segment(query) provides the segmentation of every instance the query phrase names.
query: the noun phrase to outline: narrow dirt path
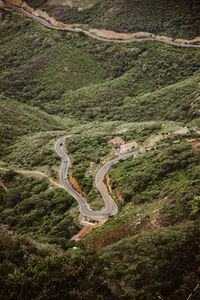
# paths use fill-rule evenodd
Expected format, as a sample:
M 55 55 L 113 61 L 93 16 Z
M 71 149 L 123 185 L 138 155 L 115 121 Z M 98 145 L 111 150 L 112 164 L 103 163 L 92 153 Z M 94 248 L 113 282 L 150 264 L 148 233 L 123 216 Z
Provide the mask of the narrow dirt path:
M 63 190 L 63 186 L 51 177 L 50 177 L 46 174 L 40 171 L 34 170 L 20 170 L 14 169 L 15 172 L 26 175 L 32 174 L 30 175 L 37 175 L 41 176 L 45 178 L 51 183 L 55 186 L 59 188 L 62 188 Z M 9 170 L 8 168 L 4 168 L 0 167 L 0 170 L 6 171 L 10 171 Z
M 81 33 L 94 39 L 102 41 L 118 43 L 124 43 L 149 40 L 150 41 L 155 41 L 179 47 L 183 47 L 200 48 L 200 45 L 193 44 L 200 42 L 200 38 L 199 36 L 192 40 L 178 39 L 174 40 L 170 37 L 164 36 L 156 36 L 155 34 L 147 32 L 127 33 L 118 33 L 113 31 L 101 29 L 93 29 L 91 28 L 87 31 L 83 29 L 85 25 L 83 24 L 65 24 L 48 15 L 47 13 L 39 9 L 35 10 L 31 7 L 25 2 L 20 0 L 3 0 L 5 1 L 0 1 L 0 5 L 6 7 L 11 8 L 25 16 L 29 18 L 33 19 L 38 22 L 51 29 L 64 30 L 74 32 Z
M 6 193 L 8 191 L 8 187 L 4 184 L 2 180 L 0 178 L 0 184 L 3 188 L 5 191 Z

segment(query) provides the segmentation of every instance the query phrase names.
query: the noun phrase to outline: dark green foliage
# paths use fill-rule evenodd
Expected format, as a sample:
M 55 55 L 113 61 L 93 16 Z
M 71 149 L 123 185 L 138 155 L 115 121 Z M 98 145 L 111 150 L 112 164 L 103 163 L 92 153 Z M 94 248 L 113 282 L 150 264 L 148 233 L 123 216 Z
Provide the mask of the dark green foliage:
M 26 271 L 18 269 L 14 274 L 8 276 L 6 280 L 6 285 L 9 291 L 10 297 L 7 299 L 21 299 L 22 297 L 25 299 L 60 299 L 62 294 L 62 299 L 94 299 L 94 297 L 98 299 L 110 299 L 109 295 L 110 293 L 104 282 L 104 274 L 102 266 L 102 262 L 98 257 L 98 256 L 89 251 L 73 250 L 60 257 L 48 257 L 38 262 L 35 267 L 29 266 Z M 16 293 L 19 289 L 20 294 Z
M 75 204 L 71 196 L 63 190 L 56 189 L 54 190 L 49 189 L 48 181 L 30 178 L 26 178 L 10 170 L 1 176 L 2 179 L 8 187 L 7 193 L 0 188 L 0 217 L 1 223 L 9 225 L 9 228 L 22 233 L 28 233 L 43 240 L 47 239 L 48 243 L 54 243 L 59 244 L 64 248 L 68 248 L 68 239 L 77 232 L 78 228 L 74 223 L 73 218 L 67 211 Z
M 23 102 L 36 105 L 50 114 L 64 114 L 73 118 L 89 121 L 98 120 L 104 121 L 109 120 L 119 120 L 140 121 L 158 119 L 189 121 L 199 116 L 199 106 L 196 99 L 199 66 L 199 49 L 183 49 L 153 42 L 148 42 L 118 45 L 110 43 L 104 43 L 75 34 L 49 30 L 30 20 L 25 19 L 17 14 L 13 15 L 2 8 L 4 20 L 10 19 L 2 28 L 1 82 L 0 87 L 4 94 L 10 98 Z M 21 29 L 16 33 L 17 23 Z M 195 101 L 196 105 L 192 105 Z
M 71 249 L 64 253 L 55 249 L 49 245 L 36 243 L 30 239 L 22 236 L 18 236 L 13 234 L 0 226 L 0 298 L 3 299 L 15 300 L 20 299 L 80 299 L 110 299 L 111 294 L 107 287 L 105 280 L 105 272 L 103 268 L 104 261 L 97 256 L 94 252 L 89 250 Z
M 58 156 L 55 152 L 56 151 L 50 150 L 46 150 L 44 151 L 39 155 L 35 157 L 36 158 L 32 160 L 31 165 L 32 166 L 51 165 L 53 165 L 57 163 L 58 162 L 60 162 L 60 160 Z
M 0 156 L 8 154 L 8 146 L 12 145 L 19 137 L 41 131 L 55 130 L 64 129 L 58 121 L 54 119 L 49 115 L 36 108 L 31 107 L 1 95 L 0 96 L 0 105 L 1 109 L 0 122 L 0 138 L 1 142 L 0 147 Z
M 81 243 L 76 244 L 79 249 L 69 249 L 75 245 L 70 239 L 80 229 L 74 222 L 78 209 L 71 196 L 63 190 L 52 188 L 46 181 L 22 176 L 13 171 L 2 172 L 1 179 L 8 188 L 7 192 L 0 185 L 0 222 L 5 224 L 16 233 L 8 233 L 5 229 L 0 231 L 0 298 L 8 300 L 25 299 L 90 299 L 157 299 L 162 296 L 167 299 L 185 299 L 199 282 L 199 258 L 200 232 L 199 215 L 200 193 L 199 148 L 194 149 L 186 142 L 161 148 L 160 149 L 120 163 L 111 169 L 110 174 L 114 179 L 112 187 L 119 187 L 126 201 L 138 206 L 145 202 L 150 204 L 163 201 L 159 207 L 160 225 L 167 228 L 146 232 L 144 226 L 142 234 L 121 241 L 96 253 L 83 248 Z M 109 134 L 102 132 L 95 135 L 100 122 L 95 124 L 95 131 L 91 133 L 91 128 L 86 121 L 136 121 L 169 120 L 187 122 L 193 121 L 194 126 L 199 126 L 199 49 L 183 49 L 152 42 L 117 45 L 99 42 L 76 34 L 50 30 L 15 13 L 1 8 L 1 74 L 0 87 L 2 92 L 0 116 L 1 120 L 0 129 L 1 148 L 0 153 L 7 163 L 16 162 L 25 167 L 51 166 L 57 164 L 59 158 L 53 151 L 53 140 L 65 132 L 56 132 L 70 127 L 70 123 L 66 116 L 81 121 L 81 127 L 68 133 L 81 132 L 80 136 L 73 136 L 67 140 L 67 149 L 72 154 L 73 174 L 92 200 L 98 200 L 98 194 L 92 189 L 96 168 L 88 170 L 90 160 L 99 165 L 100 157 L 105 157 L 111 148 L 106 141 L 112 136 L 111 125 Z M 91 8 L 78 13 L 76 8 L 69 9 L 67 18 L 63 9 L 60 17 L 58 10 L 52 12 L 65 21 L 88 22 L 92 25 L 127 31 L 143 30 L 175 36 L 190 38 L 198 34 L 199 22 L 196 17 L 199 8 L 197 0 L 190 1 L 169 1 L 139 2 L 123 0 L 119 2 L 109 0 L 98 2 Z M 137 130 L 122 131 L 127 125 L 120 123 L 123 138 L 127 141 L 135 139 L 141 142 L 152 133 L 156 133 L 161 129 L 161 125 L 142 126 Z M 49 246 L 40 245 L 24 237 L 17 236 L 16 232 L 28 234 L 38 240 L 58 245 L 64 249 L 63 253 L 54 250 Z M 37 8 L 47 3 L 41 0 L 27 2 Z M 166 142 L 171 145 L 177 137 L 171 137 Z M 112 225 L 117 227 L 117 218 L 112 218 Z M 26 104 L 39 106 L 41 110 L 31 107 Z M 27 159 L 27 144 L 31 150 Z M 43 111 L 57 115 L 52 117 Z M 58 115 L 64 119 L 61 125 Z M 111 122 L 115 133 L 115 122 Z M 51 174 L 55 176 L 55 170 L 51 169 Z M 195 137 L 188 134 L 187 138 Z M 32 147 L 35 141 L 37 147 Z
M 155 201 L 166 197 L 167 202 L 162 211 L 162 218 L 163 224 L 173 224 L 181 221 L 186 218 L 199 218 L 199 208 L 198 210 L 200 192 L 199 185 L 200 180 L 199 173 L 200 156 L 198 151 L 191 149 L 191 146 L 187 143 L 181 143 L 164 149 L 161 148 L 155 152 L 147 153 L 135 159 L 130 159 L 117 165 L 113 166 L 109 173 L 115 179 L 112 183 L 112 188 L 119 187 L 126 202 L 132 201 L 134 204 L 143 203 L 147 201 Z M 156 156 L 160 151 L 160 157 Z
M 75 91 L 66 92 L 63 96 L 61 105 L 66 114 L 77 118 L 89 121 L 98 120 L 104 121 L 111 120 L 138 121 L 161 120 L 172 120 L 189 121 L 192 119 L 197 118 L 199 114 L 197 110 L 199 106 L 197 99 L 198 89 L 199 75 L 192 76 L 193 72 L 199 68 L 199 63 L 194 62 L 193 66 L 191 65 L 192 61 L 188 51 L 184 50 L 185 54 L 182 51 L 161 45 L 161 47 L 154 43 L 148 43 L 146 51 L 134 62 L 132 67 L 123 75 L 111 81 L 100 84 Z M 44 107 L 47 112 L 51 113 L 52 106 L 46 103 Z M 187 65 L 194 70 L 186 74 Z M 199 58 L 199 53 L 197 50 L 194 55 Z M 193 102 L 197 104 L 193 108 L 191 105 Z M 184 80 L 181 80 L 185 78 L 190 74 L 191 76 Z M 147 67 L 143 72 L 143 66 Z
M 40 6 L 49 12 L 58 19 L 71 24 L 75 23 L 88 24 L 93 28 L 104 28 L 114 30 L 118 32 L 133 32 L 144 31 L 156 34 L 167 35 L 173 37 L 186 38 L 190 39 L 199 35 L 199 24 L 200 4 L 199 0 L 167 0 L 145 0 L 141 1 L 135 0 L 117 0 L 105 0 L 101 1 L 93 1 L 94 3 L 93 7 L 79 11 L 77 7 L 69 7 L 61 6 L 59 2 L 54 1 L 54 4 L 44 4 L 44 1 L 40 1 Z M 39 1 L 34 3 L 34 7 L 38 7 Z M 26 1 L 32 5 L 33 5 L 33 1 Z
M 18 237 L 12 238 L 5 232 L 0 234 L 1 248 L 0 253 L 1 271 L 0 276 L 1 292 L 0 296 L 5 299 L 60 299 L 62 294 L 62 299 L 101 299 L 156 299 L 159 297 L 169 297 L 169 299 L 182 299 L 189 295 L 199 281 L 199 258 L 198 254 L 200 245 L 200 227 L 199 220 L 195 222 L 189 222 L 177 227 L 171 227 L 157 231 L 153 231 L 127 239 L 104 249 L 99 253 L 96 254 L 90 250 L 70 249 L 60 256 L 44 251 L 38 251 L 39 245 L 36 247 L 25 239 L 21 239 Z M 198 299 L 199 291 L 197 291 L 194 299 Z
M 200 228 L 200 224 L 198 220 L 197 222 L 189 222 L 181 226 L 167 228 L 154 231 L 123 240 L 112 246 L 106 248 L 101 251 L 103 257 L 111 260 L 111 270 L 108 269 L 108 273 L 116 283 L 117 281 L 122 288 L 125 299 L 157 299 L 159 295 L 171 299 L 185 299 L 195 287 L 198 283 L 200 278 L 199 265 L 200 237 L 199 239 Z M 198 299 L 199 291 L 198 291 L 195 299 Z

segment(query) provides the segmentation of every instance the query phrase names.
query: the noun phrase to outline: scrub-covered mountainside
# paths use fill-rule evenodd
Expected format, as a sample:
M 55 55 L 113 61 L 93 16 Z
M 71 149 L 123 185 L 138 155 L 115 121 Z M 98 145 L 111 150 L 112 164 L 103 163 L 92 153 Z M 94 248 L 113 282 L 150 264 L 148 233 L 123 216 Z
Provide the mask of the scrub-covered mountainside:
M 102 42 L 77 33 L 50 29 L 7 8 L 0 6 L 0 67 L 0 265 L 0 299 L 12 300 L 31 299 L 75 299 L 79 300 L 106 299 L 188 299 L 197 300 L 200 296 L 199 282 L 200 278 L 200 220 L 200 168 L 200 48 L 177 47 L 153 41 L 122 43 Z M 94 28 L 106 28 L 122 32 L 145 31 L 190 39 L 199 35 L 199 1 L 124 1 L 39 1 L 27 1 L 28 5 L 45 10 L 59 20 L 69 23 L 85 23 Z M 100 211 L 103 206 L 102 198 L 95 185 L 96 174 L 105 163 L 120 155 L 120 143 L 137 142 L 136 155 L 120 161 L 109 169 L 104 179 L 105 185 L 118 207 L 118 213 L 114 216 L 105 216 L 101 222 L 80 215 L 79 206 L 75 199 L 63 189 L 59 180 L 60 158 L 54 148 L 55 142 L 62 136 L 67 136 L 66 142 L 61 145 L 70 159 L 68 180 L 84 196 L 92 209 Z
M 16 100 L 38 106 L 50 114 L 57 114 L 69 116 L 79 120 L 91 121 L 96 120 L 120 120 L 139 121 L 155 119 L 162 119 L 187 121 L 198 117 L 199 112 L 198 91 L 200 52 L 196 49 L 178 48 L 149 41 L 139 43 L 117 44 L 101 42 L 71 33 L 50 30 L 18 15 L 13 19 L 13 13 L 1 8 L 2 28 L 1 50 L 2 56 L 1 82 L 0 86 L 5 95 Z
M 200 35 L 200 23 L 199 19 L 200 11 L 200 0 L 171 0 L 167 1 L 163 0 L 146 0 L 142 1 L 134 0 L 100 0 L 84 0 L 80 1 L 74 0 L 48 0 L 36 0 L 38 1 L 27 0 L 26 2 L 32 7 L 45 10 L 57 19 L 66 23 L 71 24 L 76 23 L 87 24 L 91 27 L 96 28 L 103 28 L 120 32 L 150 32 L 156 34 L 170 36 L 174 38 L 182 38 L 191 39 Z

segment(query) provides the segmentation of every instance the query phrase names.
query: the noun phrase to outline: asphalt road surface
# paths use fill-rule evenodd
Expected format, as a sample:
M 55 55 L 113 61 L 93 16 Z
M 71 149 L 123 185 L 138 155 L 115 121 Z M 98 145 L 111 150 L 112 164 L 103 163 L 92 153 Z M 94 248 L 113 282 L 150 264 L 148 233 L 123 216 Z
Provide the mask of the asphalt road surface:
M 59 139 L 55 144 L 55 150 L 61 158 L 62 160 L 59 173 L 60 181 L 66 191 L 70 194 L 75 198 L 79 205 L 79 209 L 80 213 L 86 216 L 93 217 L 112 216 L 118 213 L 118 209 L 116 204 L 110 195 L 105 184 L 103 182 L 105 174 L 106 174 L 111 166 L 117 163 L 130 157 L 137 157 L 140 153 L 146 150 L 130 152 L 119 156 L 112 160 L 106 163 L 98 172 L 96 176 L 95 182 L 96 186 L 100 193 L 104 202 L 104 208 L 99 211 L 93 211 L 88 204 L 86 199 L 73 188 L 69 183 L 67 173 L 68 173 L 68 169 L 70 162 L 70 158 L 65 152 L 63 147 L 68 136 L 64 137 Z
M 58 154 L 61 157 L 62 161 L 59 173 L 60 180 L 65 190 L 75 198 L 79 205 L 79 209 L 80 213 L 86 216 L 93 217 L 112 216 L 118 213 L 118 209 L 116 204 L 110 195 L 103 181 L 105 175 L 108 171 L 111 166 L 115 164 L 132 156 L 136 157 L 145 150 L 141 151 L 136 151 L 124 154 L 106 163 L 98 172 L 96 176 L 95 182 L 96 186 L 100 193 L 104 202 L 104 208 L 99 211 L 93 211 L 90 207 L 85 198 L 80 194 L 69 184 L 67 175 L 70 162 L 70 159 L 63 149 L 63 146 L 67 137 L 63 137 L 55 143 L 55 150 Z M 149 40 L 150 41 L 156 41 L 180 47 L 196 48 L 200 48 L 200 45 L 194 45 L 181 43 L 177 43 L 173 41 L 168 41 L 157 38 L 143 38 L 139 39 L 119 40 L 115 40 L 99 37 L 93 34 L 83 30 L 79 28 L 60 28 L 52 25 L 45 20 L 39 17 L 35 16 L 20 8 L 0 1 L 0 6 L 11 8 L 25 16 L 34 20 L 51 29 L 62 30 L 73 32 L 81 33 L 94 39 L 102 41 L 118 43 L 123 43 Z
M 178 43 L 174 41 L 171 41 L 163 40 L 159 38 L 149 38 L 131 39 L 125 40 L 109 39 L 103 38 L 89 32 L 81 29 L 82 28 L 63 28 L 57 27 L 52 25 L 42 18 L 40 17 L 35 16 L 29 13 L 23 9 L 0 1 L 0 6 L 2 6 L 13 9 L 13 10 L 17 11 L 26 17 L 30 18 L 34 20 L 51 29 L 62 30 L 70 32 L 75 32 L 83 34 L 91 38 L 101 41 L 117 43 L 128 43 L 132 42 L 151 41 L 155 41 L 179 47 L 196 48 L 200 48 L 200 45 L 188 44 L 182 43 Z

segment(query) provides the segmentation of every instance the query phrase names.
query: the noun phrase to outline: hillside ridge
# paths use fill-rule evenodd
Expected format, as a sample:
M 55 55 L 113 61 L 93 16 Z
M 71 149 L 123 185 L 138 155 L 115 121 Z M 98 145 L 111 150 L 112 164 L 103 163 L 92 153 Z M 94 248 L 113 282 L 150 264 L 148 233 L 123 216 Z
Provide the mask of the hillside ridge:
M 88 31 L 84 30 L 85 24 L 66 24 L 57 20 L 46 12 L 39 9 L 34 9 L 30 6 L 24 1 L 20 0 L 6 0 L 4 1 L 0 1 L 0 5 L 6 4 L 11 5 L 12 9 L 16 6 L 24 9 L 34 17 L 40 17 L 44 19 L 52 25 L 56 27 L 55 29 L 67 30 L 71 31 L 80 32 L 90 36 L 91 37 L 95 38 L 95 36 L 101 38 L 106 41 L 106 40 L 111 41 L 132 41 L 140 39 L 143 40 L 155 40 L 178 46 L 178 45 L 183 46 L 184 44 L 197 47 L 199 45 L 191 45 L 200 42 L 200 36 L 198 36 L 193 39 L 189 40 L 180 38 L 174 39 L 170 37 L 161 35 L 156 35 L 152 33 L 148 32 L 143 32 L 125 33 L 121 33 L 110 30 L 100 29 L 89 28 Z M 46 26 L 48 24 L 42 24 Z

